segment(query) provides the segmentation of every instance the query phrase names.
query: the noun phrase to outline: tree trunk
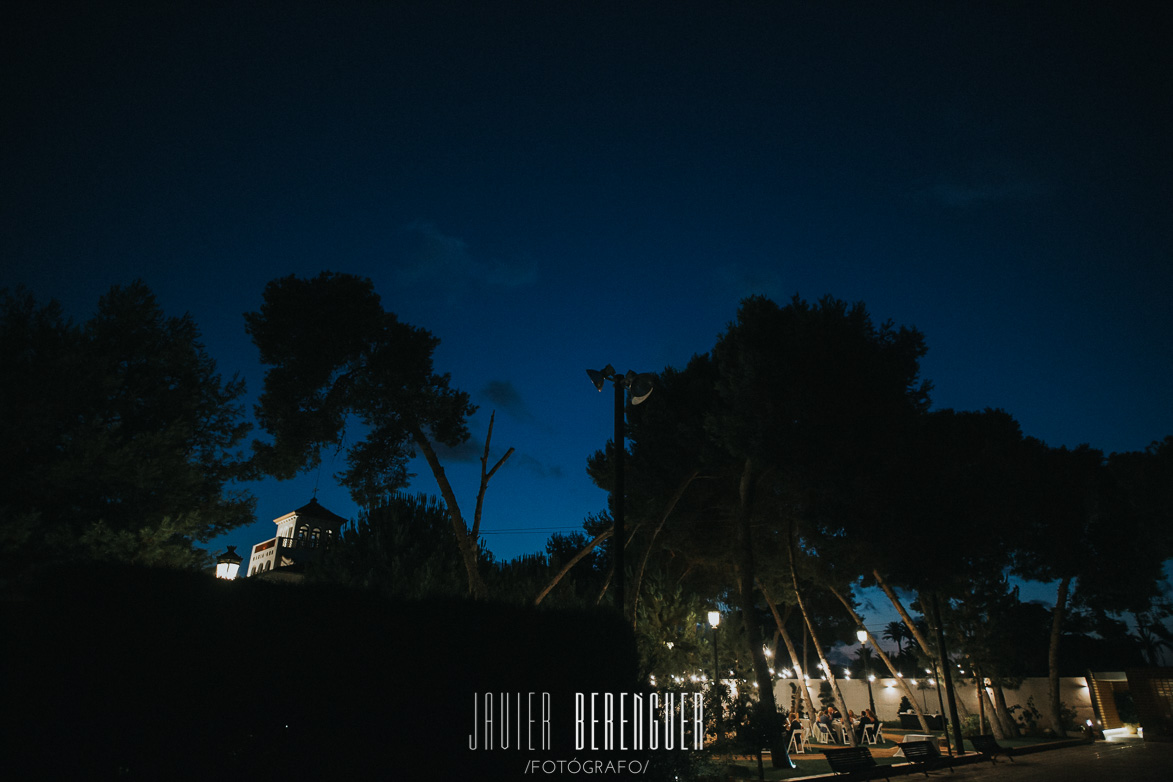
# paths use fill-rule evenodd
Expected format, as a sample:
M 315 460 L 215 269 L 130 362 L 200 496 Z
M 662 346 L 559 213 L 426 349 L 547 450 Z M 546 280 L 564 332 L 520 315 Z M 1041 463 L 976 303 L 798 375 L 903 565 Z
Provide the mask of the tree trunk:
M 862 618 L 856 613 L 848 601 L 835 588 L 830 588 L 831 593 L 845 606 L 855 623 L 862 627 L 868 632 L 868 641 L 889 670 L 891 674 L 915 710 L 925 732 L 929 732 L 926 719 L 916 700 L 913 692 L 905 679 L 897 675 L 898 671 L 893 663 L 863 624 Z
M 1062 738 L 1066 736 L 1061 719 L 1061 705 L 1059 685 L 1059 665 L 1058 654 L 1071 577 L 1065 577 L 1060 580 L 1057 594 L 1056 603 L 1053 613 L 1048 654 L 1049 676 L 1049 686 L 1048 716 L 1056 737 Z
M 751 523 L 755 484 L 752 460 L 747 458 L 743 470 L 739 487 L 739 502 L 736 521 L 736 535 L 738 566 L 737 575 L 739 584 L 742 621 L 752 657 L 758 691 L 757 715 L 762 732 L 771 749 L 772 767 L 787 768 L 788 754 L 774 696 L 773 681 L 761 641 L 761 633 L 754 600 L 754 565 Z
M 1004 691 L 1002 686 L 1000 680 L 994 680 L 993 687 L 996 712 L 1001 719 L 1008 738 L 1018 738 L 1020 734 L 1018 724 L 1010 711 L 1006 701 Z
M 914 625 L 910 616 L 893 590 L 886 582 L 877 570 L 873 570 L 873 574 L 878 584 L 886 594 L 901 617 L 913 640 L 918 642 L 927 656 L 932 657 L 922 636 Z M 930 733 L 926 717 L 920 705 L 912 695 L 911 690 L 894 669 L 893 674 L 902 685 L 917 716 L 922 729 L 926 733 Z
M 949 719 L 952 724 L 953 742 L 957 754 L 961 754 L 963 750 L 963 743 L 957 705 L 957 699 L 952 684 L 952 678 L 943 627 L 939 596 L 936 592 L 932 596 L 933 613 L 935 618 L 939 666 L 941 679 L 940 684 L 944 686 L 948 707 Z
M 916 625 L 892 588 L 882 577 L 878 570 L 872 570 L 878 584 L 888 597 L 900 615 L 912 638 L 920 647 L 923 653 L 928 657 L 933 658 L 932 647 Z
M 681 483 L 667 504 L 655 529 L 651 535 L 646 549 L 635 574 L 634 585 L 632 599 L 633 604 L 632 609 L 633 628 L 637 628 L 638 618 L 638 605 L 642 582 L 642 578 L 649 558 L 658 535 L 662 529 L 671 513 L 692 481 L 699 474 L 699 470 L 693 470 Z
M 794 536 L 792 522 L 788 538 L 788 553 L 793 584 L 797 604 L 805 623 L 816 651 L 822 663 L 822 667 L 831 686 L 834 699 L 839 710 L 846 721 L 847 711 L 845 702 L 832 669 L 825 657 L 804 604 L 798 584 L 794 548 Z M 857 746 L 855 731 L 848 726 L 846 734 L 851 746 Z
M 469 579 L 469 594 L 475 599 L 484 599 L 487 595 L 487 589 L 479 572 L 478 561 L 479 555 L 476 538 L 472 537 L 461 515 L 458 502 L 435 451 L 428 439 L 418 427 L 413 427 L 412 432 L 413 440 L 422 452 L 432 471 L 448 510 L 459 550 Z
M 983 734 L 986 732 L 985 728 L 986 724 L 986 714 L 984 693 L 983 680 L 978 670 L 975 668 L 973 672 L 975 683 L 975 697 L 978 708 L 978 733 Z
M 777 609 L 776 605 L 762 583 L 758 581 L 758 586 L 767 602 L 776 623 L 779 634 L 787 649 L 791 659 L 793 667 L 797 673 L 798 685 L 806 705 L 808 719 L 814 719 L 816 715 L 814 704 L 803 676 L 805 672 L 800 668 L 798 654 L 793 642 L 785 628 L 784 622 Z
M 473 526 L 470 535 L 475 542 L 479 536 L 479 531 L 483 508 L 483 504 L 489 481 L 499 468 L 511 457 L 515 449 L 510 447 L 491 469 L 487 468 L 495 415 L 495 410 L 490 416 L 483 453 L 480 459 L 481 465 L 481 478 L 475 506 Z
M 570 560 L 562 568 L 538 595 L 533 604 L 538 606 L 544 598 L 578 562 L 603 541 L 612 536 L 614 527 L 605 530 L 597 536 Z
M 984 686 L 979 689 L 984 702 L 988 707 L 986 710 L 989 716 L 991 730 L 996 739 L 1002 740 L 1016 737 L 1008 733 L 1007 726 L 1003 722 L 1001 715 L 991 697 L 989 690 Z

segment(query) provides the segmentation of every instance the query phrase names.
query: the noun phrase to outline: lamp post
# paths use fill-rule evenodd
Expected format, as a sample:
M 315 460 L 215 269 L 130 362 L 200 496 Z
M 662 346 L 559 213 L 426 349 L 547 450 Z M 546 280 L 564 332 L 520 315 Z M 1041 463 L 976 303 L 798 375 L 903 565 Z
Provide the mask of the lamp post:
M 721 738 L 722 730 L 722 709 L 718 655 L 718 635 L 717 631 L 720 621 L 720 612 L 716 610 L 710 610 L 707 616 L 708 622 L 713 631 L 714 665 L 714 673 L 713 688 L 715 703 L 715 729 L 717 741 Z
M 228 546 L 224 554 L 220 555 L 217 559 L 216 569 L 215 574 L 217 578 L 229 580 L 234 580 L 237 576 L 242 557 L 235 552 L 235 546 Z
M 612 560 L 615 582 L 615 604 L 623 616 L 625 611 L 624 572 L 624 549 L 625 541 L 624 518 L 624 479 L 623 459 L 624 453 L 625 391 L 630 388 L 632 405 L 638 405 L 652 393 L 651 374 L 629 371 L 623 375 L 619 374 L 610 363 L 601 370 L 585 370 L 597 391 L 601 392 L 606 381 L 611 380 L 614 386 L 614 418 L 615 470 L 612 497 L 614 524 L 612 547 Z
M 866 645 L 868 638 L 868 634 L 865 628 L 861 627 L 856 633 L 858 641 L 861 645 L 861 657 L 863 657 L 865 668 L 865 677 L 867 684 L 869 699 L 869 709 L 873 716 L 875 715 L 875 709 L 874 698 L 872 688 L 872 677 L 870 673 L 870 653 Z

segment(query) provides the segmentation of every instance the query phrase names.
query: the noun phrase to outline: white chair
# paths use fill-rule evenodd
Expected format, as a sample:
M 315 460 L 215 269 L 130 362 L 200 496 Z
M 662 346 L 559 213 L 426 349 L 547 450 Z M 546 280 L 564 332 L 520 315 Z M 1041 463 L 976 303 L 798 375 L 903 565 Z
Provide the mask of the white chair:
M 880 744 L 881 738 L 882 722 L 876 723 L 864 726 L 863 735 L 864 742 L 874 745 Z
M 829 726 L 817 721 L 812 723 L 812 727 L 817 743 L 830 744 L 835 743 L 832 731 Z
M 807 745 L 806 732 L 805 727 L 797 727 L 791 733 L 788 752 L 794 754 L 805 754 Z

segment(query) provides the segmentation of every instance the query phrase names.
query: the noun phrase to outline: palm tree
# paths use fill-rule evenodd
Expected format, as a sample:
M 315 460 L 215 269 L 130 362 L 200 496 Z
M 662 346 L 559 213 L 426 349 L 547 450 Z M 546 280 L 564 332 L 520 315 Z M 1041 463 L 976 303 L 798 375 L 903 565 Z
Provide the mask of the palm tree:
M 908 631 L 903 622 L 893 621 L 887 624 L 883 634 L 884 639 L 895 642 L 897 646 L 896 656 L 900 656 L 903 652 L 902 641 L 908 637 Z
M 1147 613 L 1139 613 L 1133 612 L 1137 627 L 1137 633 L 1143 653 L 1150 666 L 1159 666 L 1163 661 L 1165 649 L 1173 648 L 1173 636 L 1166 625 L 1159 618 L 1155 618 Z

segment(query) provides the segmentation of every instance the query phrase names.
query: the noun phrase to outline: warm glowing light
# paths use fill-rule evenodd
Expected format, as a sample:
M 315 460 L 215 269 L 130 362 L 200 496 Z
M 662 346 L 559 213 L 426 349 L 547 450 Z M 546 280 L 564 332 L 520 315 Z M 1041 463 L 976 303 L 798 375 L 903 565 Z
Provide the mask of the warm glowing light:
M 862 628 L 856 632 L 857 638 L 860 644 L 866 643 L 867 639 L 867 631 Z
M 216 567 L 216 577 L 221 579 L 232 580 L 236 578 L 239 568 L 239 563 L 218 563 Z
M 932 686 L 935 686 L 935 681 L 933 678 L 929 678 L 931 679 L 928 679 L 928 683 Z
M 235 546 L 228 546 L 224 554 L 218 557 L 215 572 L 217 578 L 228 580 L 234 580 L 237 576 L 242 557 L 235 552 Z
M 875 675 L 868 675 L 868 677 L 867 677 L 869 682 L 874 682 L 876 678 Z
M 911 682 L 912 686 L 917 686 L 918 683 L 916 679 L 912 679 Z
M 714 628 L 718 627 L 720 620 L 720 612 L 715 610 L 708 612 L 707 617 L 709 625 Z

